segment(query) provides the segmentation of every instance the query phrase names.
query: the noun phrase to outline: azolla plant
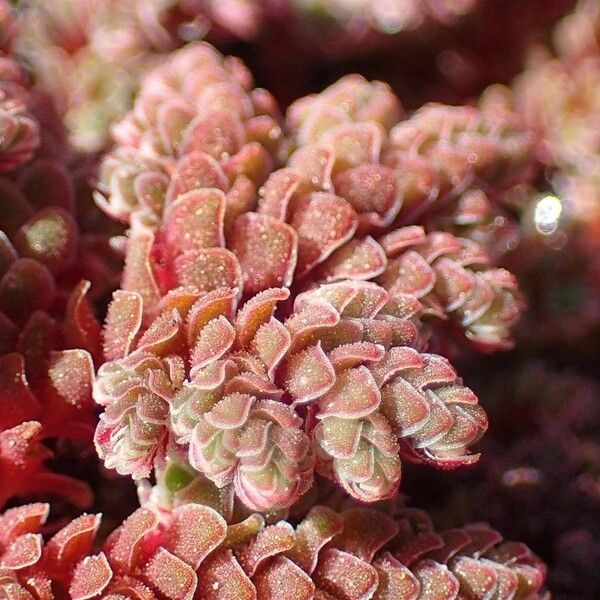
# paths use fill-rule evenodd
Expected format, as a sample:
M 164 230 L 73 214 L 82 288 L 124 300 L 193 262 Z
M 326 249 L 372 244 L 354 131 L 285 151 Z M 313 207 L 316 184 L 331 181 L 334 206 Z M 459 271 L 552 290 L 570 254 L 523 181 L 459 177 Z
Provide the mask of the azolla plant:
M 312 486 L 314 472 L 336 481 L 355 498 L 371 503 L 397 494 L 402 458 L 444 467 L 457 467 L 477 459 L 468 451 L 488 427 L 484 411 L 445 358 L 426 352 L 428 337 L 438 335 L 439 323 L 452 324 L 459 336 L 487 349 L 506 346 L 523 304 L 512 275 L 494 266 L 488 253 L 474 242 L 442 231 L 426 232 L 418 218 L 468 188 L 485 184 L 500 189 L 517 184 L 528 171 L 528 134 L 475 110 L 433 106 L 400 123 L 401 105 L 386 85 L 350 76 L 316 96 L 297 101 L 283 123 L 268 92 L 252 88 L 251 78 L 239 61 L 221 58 L 209 45 L 195 45 L 180 51 L 149 75 L 130 115 L 114 126 L 117 146 L 102 164 L 99 201 L 106 211 L 130 224 L 122 288 L 110 305 L 104 335 L 105 364 L 99 370 L 94 393 L 97 402 L 106 407 L 96 433 L 97 449 L 108 465 L 139 480 L 167 466 L 171 453 L 186 454 L 194 471 L 256 511 L 287 508 Z
M 115 146 L 99 163 L 95 198 L 100 209 L 128 230 L 102 246 L 114 226 L 91 217 L 85 194 L 76 207 L 73 180 L 78 160 L 67 147 L 49 156 L 43 133 L 61 130 L 36 116 L 36 88 L 7 53 L 0 147 L 2 172 L 0 319 L 3 346 L 0 361 L 0 504 L 8 506 L 0 519 L 0 599 L 320 599 L 543 599 L 546 567 L 524 544 L 508 542 L 484 523 L 437 533 L 425 512 L 407 508 L 399 498 L 406 461 L 443 469 L 466 467 L 479 459 L 474 446 L 487 430 L 487 417 L 475 394 L 466 386 L 443 351 L 462 347 L 489 352 L 512 345 L 511 330 L 525 305 L 514 276 L 496 264 L 494 236 L 479 235 L 486 218 L 470 223 L 463 238 L 456 227 L 476 196 L 480 214 L 507 213 L 504 202 L 533 178 L 532 137 L 512 113 L 429 104 L 410 117 L 387 85 L 350 75 L 318 94 L 297 100 L 282 117 L 271 94 L 256 87 L 244 64 L 200 42 L 174 52 L 147 73 L 131 111 L 111 128 Z M 64 517 L 93 503 L 89 485 L 59 470 L 73 461 L 64 448 L 92 442 L 104 466 L 136 481 L 141 506 L 108 535 L 97 514 Z M 106 308 L 102 302 L 113 280 L 99 247 L 123 251 L 122 282 Z M 13 28 L 5 7 L 2 47 L 10 52 Z M 102 331 L 96 317 L 106 312 Z
M 39 531 L 47 516 L 49 506 L 39 503 L 8 510 L 0 518 L 3 526 L 0 541 L 0 592 L 6 598 L 121 598 L 292 599 L 340 599 L 377 598 L 381 600 L 441 598 L 542 598 L 538 592 L 545 576 L 545 567 L 525 546 L 503 541 L 499 533 L 482 524 L 436 533 L 424 512 L 401 509 L 396 517 L 373 509 L 354 507 L 338 512 L 324 506 L 314 506 L 295 528 L 285 521 L 267 526 L 258 514 L 231 526 L 211 508 L 193 503 L 176 509 L 161 522 L 157 514 L 145 508 L 138 509 L 108 539 L 99 553 L 89 553 L 101 516 L 85 515 L 73 520 L 44 545 Z

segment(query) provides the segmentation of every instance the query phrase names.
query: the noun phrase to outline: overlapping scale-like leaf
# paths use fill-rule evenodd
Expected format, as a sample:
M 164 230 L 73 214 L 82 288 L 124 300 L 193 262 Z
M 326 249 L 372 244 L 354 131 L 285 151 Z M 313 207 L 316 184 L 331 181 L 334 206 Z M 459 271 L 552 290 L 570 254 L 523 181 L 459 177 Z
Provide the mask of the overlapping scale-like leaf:
M 311 486 L 314 457 L 318 473 L 338 481 L 350 494 L 366 502 L 394 496 L 400 481 L 400 453 L 448 467 L 471 462 L 477 457 L 468 455 L 468 446 L 478 440 L 488 424 L 472 392 L 462 386 L 453 369 L 440 356 L 419 354 L 418 302 L 408 295 L 393 296 L 372 282 L 339 282 L 321 286 L 297 296 L 290 316 L 281 320 L 274 316 L 278 306 L 288 299 L 289 291 L 277 287 L 258 293 L 239 308 L 236 291 L 225 287 L 206 293 L 183 287 L 168 293 L 150 313 L 159 315 L 142 325 L 143 299 L 133 292 L 117 292 L 110 308 L 104 337 L 117 340 L 109 348 L 114 359 L 100 367 L 94 397 L 105 408 L 96 435 L 97 446 L 107 465 L 139 478 L 164 469 L 174 448 L 188 452 L 191 468 L 223 490 L 233 489 L 239 501 L 256 511 L 288 507 Z
M 257 514 L 229 527 L 214 509 L 191 503 L 162 516 L 141 507 L 107 538 L 98 554 L 89 554 L 100 519 L 96 515 L 85 515 L 74 520 L 43 545 L 39 532 L 48 515 L 48 505 L 34 504 L 11 509 L 0 516 L 0 592 L 9 597 L 25 597 L 37 600 L 136 597 L 178 599 L 198 597 L 222 600 L 233 598 L 293 600 L 315 598 L 341 600 L 364 598 L 407 600 L 474 598 L 515 598 L 542 599 L 546 570 L 542 562 L 523 544 L 502 541 L 502 537 L 484 523 L 436 533 L 428 519 L 418 511 L 401 508 L 395 516 L 369 508 L 350 508 L 340 513 L 322 506 L 314 506 L 295 528 L 284 520 L 268 526 Z
M 128 222 L 134 213 L 141 213 L 148 221 L 160 220 L 166 202 L 174 202 L 181 193 L 197 188 L 239 189 L 243 181 L 254 186 L 261 185 L 272 166 L 281 139 L 281 130 L 277 122 L 277 110 L 273 100 L 265 90 L 252 89 L 252 78 L 241 62 L 231 57 L 225 58 L 207 44 L 192 45 L 173 54 L 147 78 L 130 114 L 113 127 L 118 148 L 104 160 L 100 174 L 98 202 L 109 214 Z M 172 173 L 178 160 L 177 174 Z
M 426 234 L 421 227 L 411 226 L 396 230 L 381 238 L 381 243 L 389 259 L 385 272 L 378 278 L 378 282 L 389 291 L 415 295 L 432 314 L 444 317 L 448 314 L 474 343 L 489 349 L 511 346 L 510 328 L 519 318 L 524 306 L 515 278 L 506 270 L 490 266 L 490 257 L 481 247 L 469 240 L 440 232 Z

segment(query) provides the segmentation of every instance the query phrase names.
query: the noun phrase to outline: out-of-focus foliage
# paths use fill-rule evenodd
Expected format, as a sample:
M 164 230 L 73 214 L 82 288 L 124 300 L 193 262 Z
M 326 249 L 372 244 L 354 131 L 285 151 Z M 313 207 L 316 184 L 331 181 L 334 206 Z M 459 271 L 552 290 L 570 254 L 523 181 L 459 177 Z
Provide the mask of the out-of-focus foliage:
M 96 416 L 91 393 L 94 374 L 93 360 L 101 357 L 100 327 L 94 315 L 95 303 L 115 285 L 116 260 L 109 248 L 107 222 L 82 191 L 78 165 L 67 146 L 62 125 L 45 91 L 17 59 L 14 37 L 18 28 L 8 4 L 1 2 L 0 110 L 0 305 L 0 507 L 17 497 L 55 499 L 85 509 L 92 503 L 91 492 L 87 484 L 49 468 L 48 463 L 56 456 L 90 455 Z

